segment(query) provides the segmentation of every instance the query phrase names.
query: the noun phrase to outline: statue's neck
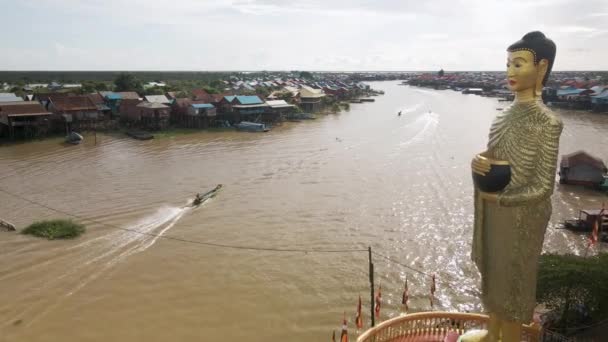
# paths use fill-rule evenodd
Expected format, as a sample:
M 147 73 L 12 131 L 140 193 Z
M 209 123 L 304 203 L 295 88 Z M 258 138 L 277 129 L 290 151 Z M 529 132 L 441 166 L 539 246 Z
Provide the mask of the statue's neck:
M 529 89 L 527 89 L 520 91 L 516 92 L 515 95 L 514 103 L 516 104 L 521 103 L 528 103 L 537 101 L 542 98 L 540 97 L 535 95 L 534 87 Z

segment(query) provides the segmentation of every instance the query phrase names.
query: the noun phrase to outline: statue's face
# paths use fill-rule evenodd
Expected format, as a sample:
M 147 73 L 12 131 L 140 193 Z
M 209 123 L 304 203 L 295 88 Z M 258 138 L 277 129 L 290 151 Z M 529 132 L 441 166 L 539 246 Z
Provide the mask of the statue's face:
M 536 87 L 535 86 L 539 71 L 537 65 L 534 64 L 534 57 L 533 53 L 529 51 L 521 50 L 522 51 L 508 52 L 507 69 L 507 75 L 509 88 L 513 91 L 516 92 L 532 88 Z

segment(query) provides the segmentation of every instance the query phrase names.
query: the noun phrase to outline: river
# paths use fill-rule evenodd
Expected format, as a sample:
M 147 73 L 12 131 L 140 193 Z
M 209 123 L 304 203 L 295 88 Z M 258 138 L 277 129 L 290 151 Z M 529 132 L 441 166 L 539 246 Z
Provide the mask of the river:
M 144 141 L 113 135 L 86 136 L 83 145 L 65 146 L 55 139 L 0 146 L 0 188 L 18 196 L 0 192 L 0 217 L 22 228 L 39 219 L 77 216 L 89 229 L 82 237 L 68 241 L 51 241 L 0 231 L 0 341 L 329 341 L 333 329 L 338 335 L 344 311 L 348 317 L 352 340 L 356 336 L 352 323 L 359 294 L 362 298 L 365 326 L 369 324 L 368 256 L 366 251 L 330 252 L 274 251 L 270 249 L 323 250 L 365 250 L 370 245 L 374 252 L 375 282 L 382 286 L 382 320 L 399 315 L 403 281 L 408 277 L 411 310 L 429 310 L 430 273 L 437 276 L 436 310 L 480 311 L 479 276 L 470 259 L 473 214 L 470 158 L 484 148 L 490 123 L 504 101 L 451 91 L 399 86 L 397 82 L 371 82 L 372 87 L 386 92 L 373 103 L 351 104 L 351 110 L 310 121 L 285 123 L 266 133 L 202 132 Z M 545 240 L 545 251 L 583 253 L 586 238 L 557 228 L 563 220 L 576 215 L 579 208 L 599 208 L 605 196 L 592 191 L 557 184 L 553 198 L 554 212 Z M 608 116 L 593 113 L 560 111 L 565 126 L 560 148 L 560 155 L 583 149 L 608 161 Z M 182 208 L 195 193 L 207 191 L 220 183 L 225 185 L 220 194 L 195 210 Z M 259 249 L 229 248 L 224 245 Z

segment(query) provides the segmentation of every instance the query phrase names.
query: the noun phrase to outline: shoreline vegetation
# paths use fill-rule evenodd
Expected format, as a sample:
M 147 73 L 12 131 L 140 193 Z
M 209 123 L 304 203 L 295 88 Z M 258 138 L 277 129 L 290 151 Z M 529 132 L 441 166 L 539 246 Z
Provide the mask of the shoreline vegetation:
M 64 239 L 72 239 L 77 237 L 84 233 L 86 229 L 84 225 L 65 219 L 57 219 L 53 220 L 48 220 L 38 221 L 33 223 L 21 231 L 21 234 L 34 236 L 49 239 L 47 240 Z

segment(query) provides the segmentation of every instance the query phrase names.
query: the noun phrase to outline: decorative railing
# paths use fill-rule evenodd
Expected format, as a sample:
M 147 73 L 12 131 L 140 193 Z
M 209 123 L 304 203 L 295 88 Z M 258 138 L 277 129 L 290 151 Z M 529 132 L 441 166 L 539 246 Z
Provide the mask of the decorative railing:
M 368 330 L 361 335 L 356 342 L 379 342 L 418 341 L 443 341 L 450 331 L 462 334 L 473 329 L 486 329 L 489 318 L 487 315 L 468 313 L 432 312 L 422 312 L 402 316 L 387 320 Z M 536 342 L 540 341 L 540 328 L 536 326 L 523 325 L 521 341 L 532 342 Z

